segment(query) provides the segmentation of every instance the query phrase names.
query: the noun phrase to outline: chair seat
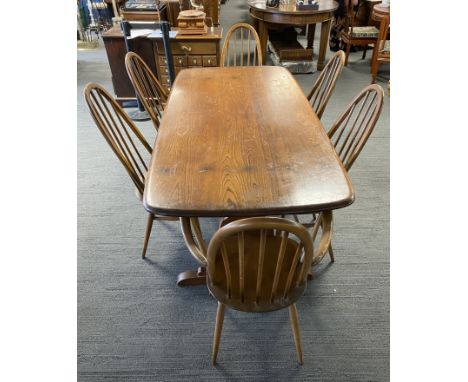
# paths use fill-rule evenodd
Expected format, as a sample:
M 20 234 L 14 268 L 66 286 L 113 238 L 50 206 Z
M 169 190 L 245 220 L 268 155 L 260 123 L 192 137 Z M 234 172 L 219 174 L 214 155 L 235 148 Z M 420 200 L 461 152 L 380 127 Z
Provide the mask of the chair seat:
M 207 282 L 209 288 L 212 293 L 219 301 L 236 310 L 255 312 L 266 312 L 280 309 L 290 305 L 297 300 L 305 288 L 305 284 L 293 289 L 292 293 L 284 299 L 283 295 L 292 262 L 299 244 L 290 238 L 287 239 L 287 243 L 278 283 L 277 292 L 272 304 L 270 300 L 270 296 L 278 257 L 278 251 L 282 238 L 269 233 L 266 242 L 264 258 L 264 265 L 261 286 L 258 303 L 247 304 L 241 301 L 239 279 L 239 252 L 237 235 L 225 240 L 226 251 L 229 259 L 232 284 L 231 289 L 231 299 L 226 299 L 227 284 L 224 264 L 221 255 L 216 258 L 213 278 Z M 259 252 L 260 232 L 244 232 L 244 295 L 246 300 L 255 301 Z M 296 274 L 300 273 L 303 262 L 299 262 L 296 270 Z
M 379 30 L 376 27 L 372 26 L 361 26 L 359 27 L 353 27 L 351 32 L 351 28 L 349 28 L 349 33 L 352 38 L 373 38 L 377 39 L 379 34 Z

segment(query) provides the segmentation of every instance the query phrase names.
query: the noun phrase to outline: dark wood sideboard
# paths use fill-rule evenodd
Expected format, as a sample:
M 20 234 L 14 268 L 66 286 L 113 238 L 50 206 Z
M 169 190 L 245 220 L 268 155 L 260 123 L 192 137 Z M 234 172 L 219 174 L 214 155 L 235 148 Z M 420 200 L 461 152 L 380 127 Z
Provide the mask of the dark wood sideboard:
M 183 68 L 219 66 L 220 60 L 220 43 L 222 36 L 222 27 L 216 27 L 208 29 L 208 33 L 204 35 L 177 35 L 171 42 L 171 49 L 174 60 L 174 68 L 176 76 Z M 125 62 L 126 49 L 123 35 L 119 27 L 113 27 L 102 35 L 112 75 L 113 88 L 119 102 L 135 99 L 135 92 L 126 71 Z M 164 51 L 162 39 L 139 38 L 131 41 L 133 51 L 141 56 L 168 91 L 170 90 L 167 63 Z

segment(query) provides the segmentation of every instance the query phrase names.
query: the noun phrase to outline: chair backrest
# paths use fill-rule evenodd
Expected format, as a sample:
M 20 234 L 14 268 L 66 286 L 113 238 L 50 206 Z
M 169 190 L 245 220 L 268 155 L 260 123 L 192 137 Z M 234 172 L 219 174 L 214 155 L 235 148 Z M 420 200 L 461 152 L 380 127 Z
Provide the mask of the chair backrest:
M 270 217 L 253 217 L 234 221 L 220 228 L 214 235 L 209 243 L 207 257 L 207 285 L 214 297 L 224 304 L 238 310 L 259 312 L 275 310 L 285 307 L 295 302 L 305 290 L 308 271 L 312 262 L 313 248 L 311 237 L 306 228 L 299 224 L 286 219 Z
M 334 146 L 346 170 L 349 170 L 363 148 L 373 130 L 380 115 L 383 104 L 383 100 L 384 92 L 381 86 L 373 84 L 366 87 L 358 93 L 345 110 L 335 122 L 329 131 L 328 135 Z
M 167 100 L 167 96 L 166 92 L 156 77 L 146 63 L 142 59 L 140 56 L 133 52 L 128 52 L 125 57 L 125 63 L 127 71 L 136 93 L 150 117 L 157 131 L 158 130 L 164 107 Z
M 237 66 L 259 66 L 263 65 L 263 61 L 260 42 L 258 35 L 254 28 L 250 25 L 246 23 L 236 23 L 228 31 L 224 42 L 221 54 L 221 59 L 220 67 Z
M 355 0 L 344 0 L 343 4 L 345 17 L 343 27 L 344 25 L 344 31 L 346 31 L 347 32 L 350 27 L 352 33 L 352 29 L 355 25 L 356 21 L 356 16 L 359 10 L 360 2 Z
M 135 185 L 141 196 L 144 190 L 145 178 L 147 170 L 147 160 L 145 160 L 141 152 L 143 147 L 150 156 L 152 152 L 152 148 L 144 137 L 123 109 L 103 87 L 94 83 L 88 83 L 84 90 L 84 95 L 90 112 L 97 126 L 106 140 L 125 168 Z
M 345 54 L 341 49 L 333 55 L 321 72 L 307 98 L 308 98 L 311 103 L 313 109 L 319 118 L 321 118 L 335 87 L 337 80 L 341 73 L 344 66 L 345 58 Z

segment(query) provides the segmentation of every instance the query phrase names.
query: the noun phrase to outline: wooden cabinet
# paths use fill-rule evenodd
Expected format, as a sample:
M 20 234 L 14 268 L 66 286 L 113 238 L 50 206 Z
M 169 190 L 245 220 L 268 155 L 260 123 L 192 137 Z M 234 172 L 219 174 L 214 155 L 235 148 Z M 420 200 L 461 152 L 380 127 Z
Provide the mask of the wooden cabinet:
M 200 67 L 219 66 L 220 58 L 220 43 L 222 36 L 222 28 L 216 27 L 214 28 L 208 28 L 208 33 L 204 35 L 178 35 L 173 39 L 171 39 L 171 50 L 173 55 L 175 75 L 177 75 L 181 70 L 192 67 Z M 135 98 L 135 93 L 133 87 L 127 74 L 124 61 L 126 52 L 125 43 L 121 30 L 117 27 L 113 27 L 108 31 L 102 34 L 112 75 L 112 81 L 115 94 L 120 102 Z M 168 91 L 170 89 L 167 62 L 164 51 L 163 40 L 160 38 L 153 39 L 145 38 L 136 39 L 131 42 L 133 51 L 142 57 Z
M 125 64 L 125 56 L 127 52 L 124 39 L 123 34 L 119 27 L 112 27 L 102 35 L 112 76 L 112 82 L 115 94 L 119 103 L 128 99 L 135 99 L 135 91 L 127 74 Z M 145 38 L 137 39 L 131 41 L 132 50 L 139 54 L 152 70 L 156 73 L 157 67 L 154 57 L 155 58 L 153 42 Z

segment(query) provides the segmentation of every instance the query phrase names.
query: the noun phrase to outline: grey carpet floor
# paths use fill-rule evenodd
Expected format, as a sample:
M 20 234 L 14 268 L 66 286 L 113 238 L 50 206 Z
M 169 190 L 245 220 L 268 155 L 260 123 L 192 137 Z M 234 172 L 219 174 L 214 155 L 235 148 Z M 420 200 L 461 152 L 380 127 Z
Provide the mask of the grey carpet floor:
M 389 381 L 389 100 L 386 96 L 383 112 L 374 132 L 350 173 L 356 193 L 356 203 L 335 213 L 334 242 L 336 263 L 330 265 L 327 258 L 298 304 L 305 364 L 301 367 L 296 364 L 295 351 L 287 310 L 261 315 L 230 311 L 226 314 L 217 367 L 210 365 L 210 353 L 216 306 L 205 286 L 182 288 L 176 287 L 175 278 L 178 273 L 196 266 L 185 247 L 178 222 L 155 223 L 146 261 L 140 258 L 146 214 L 141 204 L 134 196 L 130 180 L 98 131 L 88 113 L 82 95 L 83 88 L 87 82 L 97 82 L 112 90 L 111 76 L 103 46 L 96 50 L 78 52 L 77 98 L 78 116 L 78 381 L 220 381 L 225 380 L 296 381 Z M 344 70 L 322 120 L 327 129 L 356 93 L 370 82 L 369 59 L 362 61 L 360 52 L 351 54 L 349 66 Z M 224 30 L 234 23 L 249 18 L 243 0 L 231 0 L 220 8 Z M 305 91 L 309 89 L 317 77 L 316 73 L 294 76 Z M 154 139 L 154 128 L 148 123 L 140 123 L 139 127 L 150 140 Z M 202 221 L 204 231 L 210 236 L 215 231 L 217 220 Z M 384 89 L 389 76 L 389 68 L 383 67 L 379 80 Z M 316 44 L 317 49 L 320 33 L 317 27 Z

